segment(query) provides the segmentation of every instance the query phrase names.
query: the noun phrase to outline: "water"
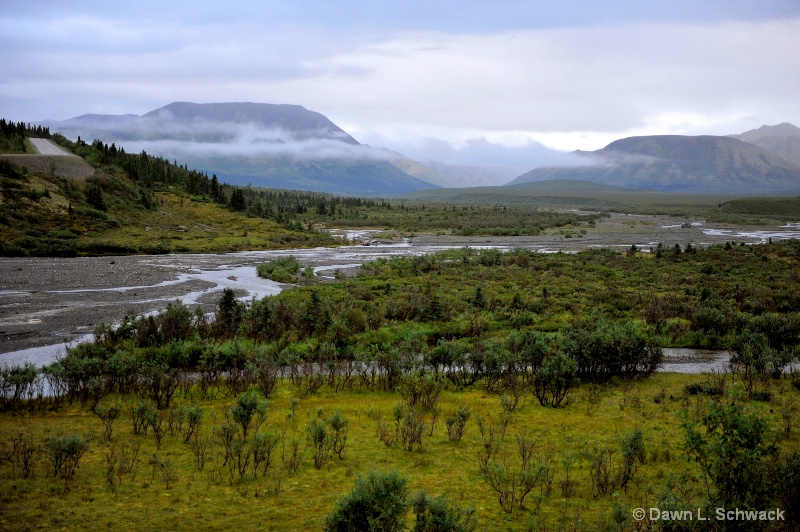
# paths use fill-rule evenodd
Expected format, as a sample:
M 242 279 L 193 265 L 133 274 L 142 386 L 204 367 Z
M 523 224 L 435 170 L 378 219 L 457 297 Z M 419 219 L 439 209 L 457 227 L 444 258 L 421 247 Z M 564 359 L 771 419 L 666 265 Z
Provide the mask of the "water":
M 699 374 L 714 371 L 723 371 L 728 369 L 731 355 L 730 351 L 718 350 L 712 350 L 681 348 L 663 348 L 664 362 L 659 371 L 664 372 Z
M 356 244 L 342 247 L 241 252 L 221 255 L 213 254 L 80 258 L 74 259 L 0 259 L 0 363 L 16 365 L 30 361 L 40 367 L 53 361 L 65 353 L 65 340 L 70 345 L 93 338 L 89 333 L 98 322 L 118 322 L 131 307 L 139 314 L 153 314 L 178 298 L 188 306 L 203 305 L 205 309 L 212 308 L 223 289 L 232 288 L 242 301 L 274 295 L 291 286 L 260 278 L 256 274 L 256 265 L 278 257 L 293 255 L 305 266 L 310 265 L 321 279 L 332 279 L 337 269 L 348 275 L 365 262 L 404 255 L 419 255 L 468 246 L 474 249 L 494 248 L 504 250 L 520 247 L 543 253 L 570 252 L 597 247 L 628 249 L 633 242 L 643 251 L 659 242 L 674 243 L 668 239 L 708 238 L 716 242 L 724 242 L 735 236 L 755 242 L 800 237 L 800 223 L 793 223 L 779 229 L 753 231 L 692 222 L 689 229 L 674 224 L 674 219 L 638 216 L 643 220 L 654 220 L 653 224 L 636 226 L 637 233 L 605 231 L 567 240 L 557 234 L 514 238 L 426 236 L 385 241 L 378 230 L 331 230 L 332 234 Z M 668 358 L 663 371 L 698 373 L 724 367 L 729 357 L 728 353 L 678 350 L 664 350 Z M 41 347 L 30 347 L 38 344 L 51 344 Z

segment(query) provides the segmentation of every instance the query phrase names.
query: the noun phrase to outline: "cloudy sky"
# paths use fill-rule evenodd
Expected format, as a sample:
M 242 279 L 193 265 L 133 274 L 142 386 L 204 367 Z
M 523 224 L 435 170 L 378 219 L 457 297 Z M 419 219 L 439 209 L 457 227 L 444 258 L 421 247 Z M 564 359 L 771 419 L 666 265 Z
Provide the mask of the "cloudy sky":
M 591 1 L 441 0 L 380 0 L 150 1 L 0 0 L 0 116 L 13 120 L 65 119 L 86 113 L 143 114 L 173 101 L 211 102 L 244 101 L 297 104 L 322 113 L 360 141 L 399 150 L 413 158 L 467 163 L 507 157 L 530 167 L 549 157 L 541 145 L 560 150 L 597 149 L 618 138 L 646 134 L 729 134 L 787 121 L 800 126 L 800 3 L 796 0 L 605 0 Z

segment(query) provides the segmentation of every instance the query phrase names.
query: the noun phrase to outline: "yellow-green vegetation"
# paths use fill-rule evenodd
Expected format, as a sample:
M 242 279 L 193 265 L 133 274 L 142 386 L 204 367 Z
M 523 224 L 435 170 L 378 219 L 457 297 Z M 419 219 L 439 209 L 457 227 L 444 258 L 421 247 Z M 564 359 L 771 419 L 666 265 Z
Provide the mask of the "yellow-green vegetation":
M 800 477 L 797 428 L 800 382 L 785 366 L 796 361 L 800 334 L 797 306 L 797 242 L 750 247 L 658 250 L 651 254 L 596 251 L 570 255 L 542 255 L 525 251 L 455 250 L 429 256 L 375 261 L 357 279 L 291 290 L 244 305 L 225 289 L 211 321 L 176 302 L 156 316 L 127 316 L 118 327 L 100 326 L 94 343 L 81 344 L 41 373 L 54 396 L 42 398 L 33 366 L 0 370 L 3 461 L 0 467 L 1 525 L 40 528 L 108 527 L 318 529 L 360 474 L 396 471 L 407 479 L 410 496 L 424 489 L 431 498 L 445 496 L 462 508 L 474 507 L 481 527 L 489 529 L 635 529 L 631 509 L 656 507 L 668 510 L 727 507 L 798 509 Z M 732 373 L 701 376 L 652 372 L 662 359 L 660 347 L 686 342 L 730 347 Z M 77 450 L 88 440 L 89 447 L 72 476 L 56 470 L 51 461 L 70 441 Z
M 150 157 L 125 155 L 148 167 L 155 165 L 161 180 L 148 183 L 134 180 L 117 166 L 95 162 L 98 168 L 93 176 L 84 180 L 65 179 L 53 174 L 29 173 L 5 160 L 0 161 L 0 254 L 6 255 L 61 256 L 111 254 L 187 252 L 215 252 L 337 245 L 328 234 L 306 229 L 293 218 L 298 201 L 313 201 L 316 196 L 299 193 L 275 193 L 265 199 L 246 201 L 241 190 L 216 184 L 215 197 L 210 197 L 201 184 L 210 189 L 217 181 Z M 91 148 L 86 157 L 96 154 L 100 148 Z M 89 150 L 89 146 L 77 145 L 76 150 Z M 243 204 L 228 201 L 237 196 Z
M 174 252 L 178 253 L 225 252 L 249 250 L 294 248 L 336 245 L 336 241 L 322 233 L 288 228 L 276 222 L 228 210 L 214 203 L 178 193 L 158 192 L 153 195 L 157 210 L 137 211 L 120 215 L 120 226 L 104 232 L 101 238 L 106 243 L 133 246 L 144 252 Z
M 644 381 L 581 386 L 568 406 L 556 409 L 543 407 L 525 393 L 511 412 L 503 408 L 501 398 L 478 387 L 464 391 L 442 391 L 435 426 L 427 415 L 421 444 L 408 452 L 395 443 L 388 447 L 376 435 L 381 423 L 394 433 L 393 408 L 402 401 L 399 394 L 382 392 L 348 393 L 324 389 L 315 394 L 295 397 L 298 390 L 287 380 L 280 381 L 270 397 L 265 422 L 249 433 L 273 434 L 278 440 L 266 472 L 253 474 L 251 461 L 244 475 L 224 464 L 225 452 L 220 432 L 233 398 L 203 399 L 189 386 L 180 390 L 166 416 L 184 406 L 200 405 L 203 417 L 197 435 L 184 444 L 187 421 L 172 434 L 166 425 L 159 447 L 151 427 L 147 434 L 133 434 L 132 413 L 139 399 L 132 396 L 117 397 L 124 404 L 108 441 L 100 417 L 78 402 L 57 410 L 0 416 L 4 459 L 0 464 L 0 526 L 6 529 L 203 529 L 256 528 L 272 530 L 320 529 L 339 497 L 351 490 L 356 476 L 372 470 L 395 470 L 408 477 L 409 491 L 446 495 L 459 504 L 475 506 L 481 529 L 594 529 L 611 520 L 614 504 L 626 508 L 626 529 L 631 529 L 630 509 L 658 506 L 671 482 L 682 503 L 701 505 L 705 495 L 702 470 L 684 454 L 685 433 L 680 416 L 693 416 L 708 407 L 709 397 L 687 395 L 685 385 L 702 381 L 704 377 L 660 373 Z M 518 469 L 518 439 L 532 442 L 533 460 L 547 473 L 526 498 L 523 506 L 506 515 L 480 469 L 480 455 L 486 451 L 488 430 L 494 431 L 495 461 Z M 622 437 L 637 429 L 643 431 L 644 453 L 624 490 L 617 485 L 607 494 L 598 494 L 591 478 L 591 464 L 599 450 L 610 449 L 610 475 L 618 476 L 623 466 Z M 330 454 L 319 469 L 315 468 L 306 428 L 315 420 L 329 419 L 337 410 L 347 420 L 349 428 L 343 458 Z M 746 406 L 768 422 L 784 452 L 798 449 L 797 430 L 786 436 L 783 423 L 786 411 L 800 399 L 786 378 L 772 382 L 775 398 L 770 404 L 750 403 Z M 89 438 L 89 448 L 71 479 L 54 478 L 44 448 L 49 437 L 75 433 Z M 464 406 L 471 412 L 461 441 L 449 440 L 445 418 Z M 29 476 L 25 477 L 17 459 L 10 459 L 14 441 L 26 441 L 34 447 Z M 299 442 L 299 466 L 292 465 L 293 440 Z M 139 451 L 129 471 L 119 470 L 134 451 Z M 106 397 L 102 404 L 114 402 L 115 397 Z
M 316 208 L 307 210 L 301 217 L 309 223 L 335 228 L 347 227 L 386 228 L 408 232 L 435 232 L 440 234 L 508 236 L 537 235 L 550 228 L 570 227 L 574 229 L 582 227 L 593 227 L 596 220 L 603 218 L 605 214 L 564 212 L 540 207 L 534 204 L 520 205 L 470 205 L 445 202 L 428 202 L 399 199 L 388 201 L 343 205 L 341 198 L 320 198 Z
M 795 222 L 800 219 L 800 197 L 779 197 L 777 198 L 744 198 L 724 202 L 709 216 L 709 220 L 737 223 L 750 223 L 761 224 Z
M 296 281 L 296 275 L 300 269 L 298 260 L 292 255 L 287 257 L 280 257 L 266 263 L 260 264 L 257 268 L 257 273 L 260 277 L 270 279 L 278 282 L 291 283 Z

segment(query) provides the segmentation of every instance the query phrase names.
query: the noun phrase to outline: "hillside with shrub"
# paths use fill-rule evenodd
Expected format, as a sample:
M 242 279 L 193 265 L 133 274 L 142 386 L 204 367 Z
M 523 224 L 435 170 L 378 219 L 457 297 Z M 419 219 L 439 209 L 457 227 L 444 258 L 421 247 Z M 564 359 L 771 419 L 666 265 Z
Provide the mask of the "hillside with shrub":
M 57 134 L 51 136 L 47 130 L 23 128 L 22 133 L 16 126 L 2 135 L 2 146 L 18 146 L 20 137 L 36 134 L 48 137 L 91 164 L 95 173 L 84 179 L 70 179 L 58 173 L 54 162 L 49 171 L 36 171 L 26 167 L 24 157 L 36 157 L 37 161 L 48 156 L 17 155 L 7 160 L 0 159 L 0 254 L 8 256 L 60 256 L 184 252 L 215 252 L 329 245 L 334 243 L 328 235 L 311 230 L 297 220 L 297 213 L 319 202 L 320 195 L 289 191 L 256 190 L 222 184 L 217 179 L 146 153 L 128 154 L 121 148 L 96 140 L 90 144 L 79 139 L 74 143 Z

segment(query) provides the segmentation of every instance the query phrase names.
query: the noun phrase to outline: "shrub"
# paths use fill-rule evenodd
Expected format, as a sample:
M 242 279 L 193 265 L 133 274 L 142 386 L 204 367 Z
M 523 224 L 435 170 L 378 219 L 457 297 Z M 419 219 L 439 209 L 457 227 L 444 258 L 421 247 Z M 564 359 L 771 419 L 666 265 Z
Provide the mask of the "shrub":
M 560 352 L 547 360 L 541 370 L 534 378 L 534 394 L 542 406 L 548 406 L 557 407 L 570 402 L 569 392 L 579 384 L 577 376 L 577 363 L 573 358 Z
M 333 443 L 333 439 L 329 433 L 327 424 L 324 420 L 318 419 L 312 419 L 306 427 L 307 436 L 311 449 L 314 465 L 316 469 L 321 469 L 324 464 L 329 460 L 331 454 Z
M 418 409 L 409 408 L 401 404 L 397 404 L 393 411 L 396 428 L 396 434 L 400 441 L 403 448 L 409 452 L 413 450 L 415 444 L 422 445 L 422 436 L 425 426 L 423 413 Z
M 745 404 L 741 387 L 729 389 L 726 399 L 711 402 L 699 415 L 699 424 L 703 427 L 698 430 L 698 423 L 684 414 L 682 424 L 686 434 L 686 448 L 689 454 L 698 464 L 715 489 L 713 493 L 709 491 L 709 498 L 725 507 L 760 508 L 765 506 L 769 483 L 763 461 L 775 456 L 776 452 L 769 424 Z
M 10 408 L 17 408 L 25 398 L 30 396 L 33 389 L 37 376 L 36 366 L 29 362 L 23 365 L 11 366 L 4 366 L 0 367 L 0 400 L 3 407 Z
M 772 469 L 771 474 L 773 481 L 773 497 L 780 508 L 786 511 L 786 522 L 797 524 L 800 520 L 800 453 L 794 451 L 778 460 Z
M 407 478 L 402 476 L 396 471 L 385 473 L 371 471 L 365 476 L 357 477 L 355 488 L 338 502 L 332 513 L 326 519 L 325 529 L 329 531 L 399 531 L 404 529 L 408 507 L 407 498 Z
M 333 431 L 331 436 L 332 440 L 332 451 L 341 459 L 343 459 L 343 453 L 345 449 L 347 441 L 347 436 L 349 428 L 349 421 L 344 417 L 342 415 L 340 411 L 336 411 L 332 416 L 328 422 L 331 429 Z
M 106 441 L 110 441 L 112 436 L 113 426 L 121 411 L 123 405 L 118 400 L 109 404 L 105 404 L 99 403 L 94 406 L 93 411 L 100 419 L 104 426 L 104 438 Z
M 146 435 L 152 419 L 154 419 L 157 409 L 156 404 L 148 400 L 142 400 L 135 405 L 131 411 L 133 429 L 134 435 Z
M 51 436 L 45 446 L 46 452 L 51 464 L 53 476 L 68 480 L 73 477 L 79 464 L 80 460 L 89 447 L 89 439 L 74 433 L 60 437 L 56 436 Z
M 514 471 L 508 464 L 495 462 L 490 459 L 485 466 L 484 478 L 491 488 L 497 493 L 500 506 L 506 513 L 511 514 L 515 508 L 522 509 L 527 495 L 543 481 L 543 471 L 540 463 L 527 467 L 523 467 L 518 471 Z
M 183 433 L 184 437 L 184 443 L 188 443 L 194 436 L 198 434 L 201 423 L 202 425 L 203 413 L 202 406 L 196 404 L 190 406 L 184 407 L 184 411 L 186 423 Z
M 445 419 L 445 423 L 447 427 L 448 437 L 449 441 L 460 441 L 464 434 L 466 424 L 470 417 L 471 413 L 470 407 L 465 405 L 460 407 L 457 411 L 452 414 Z
M 243 438 L 246 439 L 248 430 L 252 427 L 258 428 L 262 424 L 266 417 L 267 413 L 267 401 L 261 399 L 260 393 L 256 390 L 250 390 L 241 394 L 236 397 L 235 404 L 231 407 L 230 414 L 232 418 L 242 429 Z
M 638 470 L 637 463 L 644 463 L 646 455 L 642 430 L 638 428 L 622 436 L 621 447 L 623 458 L 623 463 L 618 483 L 625 491 L 628 484 Z
M 412 504 L 415 515 L 415 524 L 412 532 L 471 532 L 477 528 L 477 516 L 474 507 L 460 507 L 444 496 L 440 496 L 434 499 L 429 497 L 423 490 L 413 499 Z
M 266 263 L 257 266 L 257 273 L 259 277 L 270 279 L 277 282 L 286 283 L 292 283 L 296 281 L 296 274 L 299 272 L 300 266 L 297 260 L 294 256 L 287 256 L 278 258 Z

